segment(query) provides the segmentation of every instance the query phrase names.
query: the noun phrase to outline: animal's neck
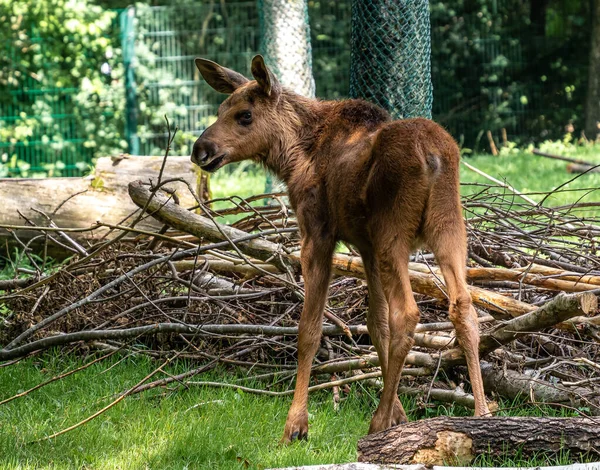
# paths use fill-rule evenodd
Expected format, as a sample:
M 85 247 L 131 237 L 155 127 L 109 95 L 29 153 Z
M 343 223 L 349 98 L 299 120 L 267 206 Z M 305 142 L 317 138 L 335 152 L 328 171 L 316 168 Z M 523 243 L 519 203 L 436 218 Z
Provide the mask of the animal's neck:
M 295 174 L 305 168 L 311 156 L 311 151 L 319 134 L 319 129 L 322 125 L 328 106 L 327 102 L 321 102 L 293 94 L 281 96 L 285 100 L 282 106 L 284 112 L 280 131 L 264 162 L 267 167 L 271 171 L 289 187 Z

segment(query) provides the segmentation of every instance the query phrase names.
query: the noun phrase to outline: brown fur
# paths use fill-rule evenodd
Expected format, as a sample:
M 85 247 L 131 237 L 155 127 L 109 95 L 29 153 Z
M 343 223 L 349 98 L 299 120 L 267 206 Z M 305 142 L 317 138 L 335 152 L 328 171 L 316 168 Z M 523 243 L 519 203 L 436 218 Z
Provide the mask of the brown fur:
M 479 336 L 477 319 L 465 282 L 466 236 L 459 197 L 459 150 L 451 136 L 433 121 L 422 119 L 392 121 L 384 110 L 361 100 L 323 101 L 307 99 L 282 88 L 264 64 L 262 57 L 256 56 L 251 67 L 256 81 L 248 81 L 237 73 L 202 59 L 195 61 L 203 76 L 213 88 L 232 95 L 220 106 L 218 119 L 195 143 L 192 160 L 212 172 L 227 163 L 248 159 L 262 163 L 286 183 L 291 203 L 296 213 L 302 237 L 302 269 L 305 281 L 306 296 L 299 326 L 297 383 L 283 436 L 283 442 L 306 437 L 308 431 L 307 394 L 311 364 L 320 342 L 322 320 L 331 272 L 331 260 L 337 241 L 342 240 L 355 246 L 363 258 L 369 289 L 369 310 L 367 325 L 380 359 L 384 381 L 384 389 L 379 406 L 371 422 L 370 432 L 378 432 L 407 419 L 397 395 L 397 389 L 405 358 L 413 343 L 414 330 L 419 320 L 419 312 L 410 287 L 408 263 L 410 253 L 424 242 L 434 252 L 444 276 L 450 301 L 450 319 L 455 324 L 458 338 L 465 352 L 476 403 L 476 415 L 488 414 L 482 383 L 478 354 Z M 251 124 L 244 120 L 244 112 L 251 112 Z

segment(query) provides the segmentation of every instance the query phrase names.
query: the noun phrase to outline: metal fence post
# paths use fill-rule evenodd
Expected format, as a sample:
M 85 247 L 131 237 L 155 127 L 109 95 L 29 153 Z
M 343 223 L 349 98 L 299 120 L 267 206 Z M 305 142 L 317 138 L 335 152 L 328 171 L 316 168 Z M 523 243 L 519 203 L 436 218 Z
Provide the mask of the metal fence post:
M 125 95 L 126 99 L 125 108 L 125 135 L 129 148 L 129 153 L 133 155 L 139 155 L 140 145 L 139 138 L 137 132 L 137 99 L 136 94 L 135 71 L 135 8 L 130 6 L 120 14 L 121 40 L 125 73 Z

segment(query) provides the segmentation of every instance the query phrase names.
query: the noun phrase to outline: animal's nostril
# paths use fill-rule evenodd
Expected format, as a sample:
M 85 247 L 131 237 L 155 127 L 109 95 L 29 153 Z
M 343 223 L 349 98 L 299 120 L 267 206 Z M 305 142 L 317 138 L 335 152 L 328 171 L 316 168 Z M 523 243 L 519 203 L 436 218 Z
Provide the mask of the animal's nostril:
M 196 160 L 201 164 L 206 162 L 208 158 L 208 153 L 203 149 L 201 150 L 199 150 L 196 155 Z

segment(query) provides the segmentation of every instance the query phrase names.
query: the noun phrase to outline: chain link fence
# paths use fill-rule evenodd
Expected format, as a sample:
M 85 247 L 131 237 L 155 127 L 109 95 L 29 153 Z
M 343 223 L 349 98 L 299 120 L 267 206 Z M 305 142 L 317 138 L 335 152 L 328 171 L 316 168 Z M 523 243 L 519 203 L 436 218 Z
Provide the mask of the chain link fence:
M 394 118 L 424 117 L 431 118 L 432 101 L 433 97 L 431 79 L 431 45 L 429 5 L 427 0 L 352 0 L 350 89 L 350 96 L 358 98 L 362 98 L 375 103 L 388 110 Z

